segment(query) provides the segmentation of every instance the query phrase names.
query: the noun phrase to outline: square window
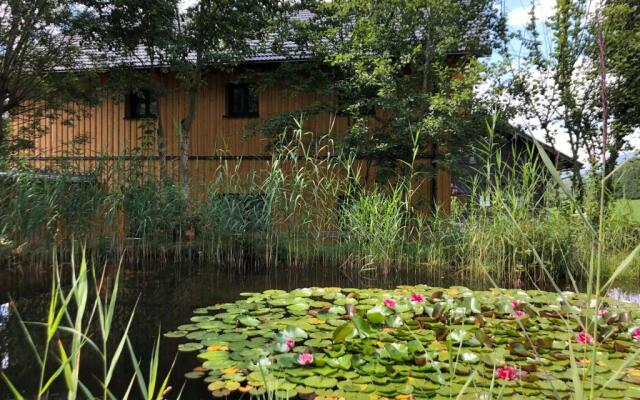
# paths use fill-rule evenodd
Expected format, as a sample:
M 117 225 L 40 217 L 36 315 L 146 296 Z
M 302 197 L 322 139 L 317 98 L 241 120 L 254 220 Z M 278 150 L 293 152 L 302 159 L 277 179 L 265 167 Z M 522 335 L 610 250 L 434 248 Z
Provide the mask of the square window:
M 259 117 L 259 110 L 258 95 L 254 84 L 229 84 L 227 87 L 227 117 Z
M 130 119 L 157 118 L 158 104 L 157 99 L 153 96 L 149 90 L 143 89 L 131 93 L 127 96 L 125 104 L 126 112 L 126 118 Z

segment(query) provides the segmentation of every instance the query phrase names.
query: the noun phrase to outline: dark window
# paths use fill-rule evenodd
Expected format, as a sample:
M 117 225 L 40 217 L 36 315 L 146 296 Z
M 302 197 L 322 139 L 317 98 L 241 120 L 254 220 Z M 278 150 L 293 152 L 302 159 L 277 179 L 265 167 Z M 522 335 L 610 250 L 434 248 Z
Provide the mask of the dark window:
M 227 87 L 227 117 L 259 117 L 259 112 L 258 95 L 253 84 L 229 84 Z
M 125 105 L 126 109 L 126 118 L 134 119 L 147 118 L 153 118 L 157 116 L 158 103 L 156 98 L 151 93 L 149 90 L 140 90 L 135 92 L 131 92 L 127 97 L 127 100 Z

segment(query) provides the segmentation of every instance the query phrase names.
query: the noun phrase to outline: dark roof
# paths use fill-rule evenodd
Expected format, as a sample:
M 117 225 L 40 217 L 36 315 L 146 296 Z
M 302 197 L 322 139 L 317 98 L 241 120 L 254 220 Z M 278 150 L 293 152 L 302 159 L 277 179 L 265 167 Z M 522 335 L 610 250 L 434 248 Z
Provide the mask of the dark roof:
M 143 45 L 139 45 L 135 50 L 126 56 L 119 53 L 100 50 L 93 48 L 87 48 L 79 43 L 80 53 L 77 58 L 76 70 L 87 69 L 98 67 L 107 69 L 122 66 L 130 66 L 139 68 L 166 67 L 160 61 L 150 59 L 148 53 Z M 311 52 L 304 50 L 300 50 L 298 45 L 292 41 L 285 41 L 279 45 L 277 51 L 273 45 L 277 38 L 276 34 L 271 34 L 265 42 L 249 41 L 256 51 L 244 59 L 244 63 L 280 62 L 290 60 L 304 60 L 311 58 Z M 478 36 L 485 47 L 481 53 L 488 56 L 491 52 L 489 44 L 491 33 L 485 29 L 477 28 L 472 29 L 468 32 L 468 36 Z M 309 10 L 300 10 L 289 17 L 292 21 L 308 21 L 314 18 L 315 14 Z M 465 49 L 461 48 L 451 51 L 451 55 L 456 55 L 466 53 Z M 189 54 L 186 58 L 190 61 L 195 61 L 195 54 Z
M 101 68 L 115 68 L 121 66 L 128 66 L 140 68 L 161 67 L 167 66 L 156 60 L 152 60 L 144 46 L 140 45 L 132 52 L 126 56 L 116 52 L 105 51 L 93 48 L 88 48 L 79 43 L 80 53 L 77 58 L 77 65 L 76 69 L 80 70 L 98 67 Z M 279 52 L 272 48 L 276 38 L 275 34 L 271 34 L 265 43 L 254 40 L 249 42 L 257 50 L 252 54 L 244 59 L 244 63 L 254 63 L 284 61 L 294 59 L 307 59 L 310 55 L 306 52 L 299 52 L 297 44 L 291 41 L 285 41 L 280 45 Z M 312 19 L 314 15 L 310 10 L 300 10 L 290 17 L 292 20 L 303 21 Z M 195 61 L 195 54 L 189 54 L 186 58 L 190 61 Z
M 582 163 L 578 161 L 574 161 L 572 157 L 569 155 L 544 142 L 537 140 L 552 160 L 556 161 L 558 169 L 571 169 L 575 163 L 581 167 L 582 167 Z M 536 139 L 529 134 L 517 128 L 514 132 L 513 136 L 515 140 L 519 139 L 524 141 L 532 145 L 535 143 Z
M 119 54 L 102 52 L 94 49 L 83 49 L 77 59 L 77 69 L 86 69 L 98 67 L 103 68 L 115 68 L 119 66 L 130 66 L 139 68 L 162 67 L 166 65 L 156 60 L 151 60 L 144 46 L 140 45 L 129 55 L 125 56 Z M 290 59 L 303 59 L 309 57 L 305 55 L 296 55 L 297 46 L 293 43 L 287 42 L 282 45 L 284 51 L 280 52 L 276 52 L 272 50 L 260 50 L 244 59 L 244 63 L 253 63 L 283 61 Z M 195 61 L 195 54 L 191 54 L 186 57 L 191 61 Z

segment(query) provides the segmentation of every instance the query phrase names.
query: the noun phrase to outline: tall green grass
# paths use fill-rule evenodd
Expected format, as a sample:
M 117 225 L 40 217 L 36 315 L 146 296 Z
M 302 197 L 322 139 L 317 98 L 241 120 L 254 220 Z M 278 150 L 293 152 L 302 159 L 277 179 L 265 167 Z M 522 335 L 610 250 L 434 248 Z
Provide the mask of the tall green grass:
M 355 254 L 360 254 L 364 256 L 364 264 L 369 265 L 381 264 L 385 267 L 392 265 L 394 260 L 402 259 L 404 250 L 403 246 L 406 233 L 407 214 L 405 202 L 400 189 L 396 187 L 391 189 L 390 193 L 385 193 L 378 190 L 358 196 L 346 202 L 342 207 L 342 212 L 340 216 L 340 229 L 343 234 L 344 244 L 352 249 Z
M 454 199 L 450 214 L 434 206 L 431 215 L 414 205 L 422 201 L 420 188 L 414 184 L 424 171 L 416 172 L 419 133 L 413 138 L 416 143 L 413 160 L 400 165 L 398 176 L 383 183 L 365 179 L 365 164 L 350 154 L 341 154 L 330 137 L 307 132 L 301 126 L 276 140 L 267 169 L 246 173 L 243 162 L 222 161 L 207 182 L 195 182 L 189 199 L 172 179 L 159 180 L 152 162 L 115 161 L 112 165 L 99 164 L 86 182 L 78 183 L 74 168 L 58 170 L 55 179 L 44 179 L 39 172 L 23 168 L 0 183 L 0 260 L 4 263 L 48 263 L 50 248 L 57 247 L 59 257 L 68 257 L 69 242 L 82 241 L 91 255 L 116 261 L 124 252 L 126 264 L 153 263 L 199 262 L 238 265 L 318 264 L 390 269 L 405 265 L 423 265 L 469 275 L 483 276 L 487 270 L 498 280 L 514 287 L 532 281 L 542 284 L 552 279 L 570 283 L 587 275 L 592 245 L 588 228 L 578 222 L 577 205 L 560 189 L 534 149 L 504 149 L 489 123 L 488 137 L 475 144 L 479 165 L 469 179 L 470 195 L 465 199 Z M 611 270 L 638 241 L 640 228 L 634 220 L 606 210 L 602 219 L 608 245 L 603 252 L 604 271 Z M 534 245 L 546 268 L 541 268 L 530 245 Z
M 120 322 L 115 320 L 119 286 L 119 269 L 112 288 L 107 289 L 104 274 L 98 274 L 97 269 L 88 265 L 84 252 L 78 266 L 73 256 L 69 271 L 64 271 L 54 259 L 53 267 L 55 272 L 52 281 L 48 311 L 43 321 L 23 321 L 19 311 L 12 303 L 12 312 L 16 315 L 24 337 L 30 348 L 24 351 L 31 351 L 37 363 L 34 367 L 35 386 L 28 388 L 28 393 L 23 392 L 26 388 L 18 388 L 4 372 L 0 371 L 0 378 L 16 400 L 22 400 L 26 398 L 47 399 L 55 384 L 62 381 L 68 400 L 87 398 L 116 399 L 142 398 L 149 400 L 161 400 L 167 392 L 170 371 L 164 375 L 159 370 L 159 353 L 160 337 L 156 340 L 149 365 L 148 376 L 144 374 L 140 367 L 141 360 L 137 357 L 128 336 L 135 310 L 129 317 L 122 334 L 114 338 L 114 326 Z M 91 384 L 80 379 L 84 358 L 98 357 L 102 365 L 102 375 L 93 377 Z M 114 388 L 112 380 L 116 369 L 122 368 L 124 363 L 130 363 L 134 372 L 127 388 Z M 99 383 L 96 389 L 92 389 L 96 379 Z

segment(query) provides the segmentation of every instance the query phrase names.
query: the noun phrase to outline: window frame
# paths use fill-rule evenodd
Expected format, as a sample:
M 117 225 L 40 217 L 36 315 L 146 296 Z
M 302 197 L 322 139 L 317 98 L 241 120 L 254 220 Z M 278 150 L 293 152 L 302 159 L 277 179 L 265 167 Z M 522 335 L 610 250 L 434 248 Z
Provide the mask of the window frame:
M 256 85 L 253 83 L 247 82 L 245 83 L 229 83 L 225 86 L 226 108 L 225 118 L 259 118 L 260 110 L 259 94 L 256 89 Z M 251 88 L 254 92 L 255 102 L 255 111 L 251 111 L 243 110 L 239 111 L 234 109 L 234 102 L 233 95 L 237 89 L 250 90 Z M 242 107 L 248 108 L 249 102 L 246 99 Z
M 140 89 L 135 91 L 132 91 L 127 95 L 125 103 L 125 119 L 135 120 L 144 119 L 153 119 L 158 117 L 158 100 L 149 89 Z M 145 113 L 138 113 L 141 102 L 144 105 Z M 153 105 L 155 102 L 155 112 L 152 112 Z

